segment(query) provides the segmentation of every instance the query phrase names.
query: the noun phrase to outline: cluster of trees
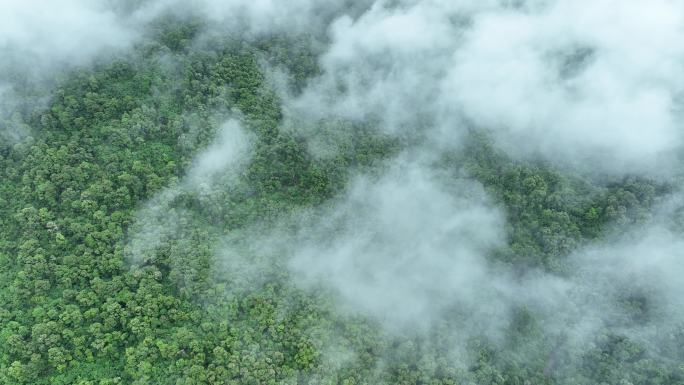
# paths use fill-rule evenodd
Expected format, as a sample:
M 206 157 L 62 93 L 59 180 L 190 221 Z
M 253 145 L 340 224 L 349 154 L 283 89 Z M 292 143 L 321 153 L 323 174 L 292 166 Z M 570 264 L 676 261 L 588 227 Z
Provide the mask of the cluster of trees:
M 467 349 L 475 359 L 470 367 L 460 367 L 446 354 L 450 326 L 435 329 L 429 345 L 412 336 L 387 336 L 370 320 L 339 314 L 326 293 L 304 291 L 290 283 L 285 269 L 271 268 L 263 285 L 243 285 L 212 273 L 215 262 L 211 246 L 221 235 L 307 207 L 320 205 L 344 189 L 351 169 L 374 169 L 403 145 L 364 125 L 336 122 L 355 134 L 339 144 L 335 157 L 313 158 L 303 139 L 278 128 L 283 119 L 279 101 L 262 70 L 262 61 L 280 65 L 291 74 L 294 93 L 317 73 L 315 54 L 306 36 L 265 38 L 253 43 L 219 38 L 194 44 L 193 39 L 202 29 L 201 22 L 169 20 L 157 23 L 153 34 L 127 57 L 70 72 L 50 94 L 48 108 L 37 108 L 21 118 L 30 135 L 21 141 L 0 143 L 0 384 L 346 384 L 553 384 L 557 381 L 546 367 L 559 340 L 541 336 L 530 316 L 521 311 L 510 331 L 511 351 L 518 345 L 533 346 L 538 355 L 515 356 L 482 338 L 473 338 Z M 443 167 L 475 176 L 506 208 L 510 226 L 508 247 L 491 258 L 516 268 L 539 267 L 563 273 L 563 257 L 581 242 L 605 234 L 611 223 L 641 221 L 664 188 L 646 180 L 631 179 L 603 187 L 542 165 L 518 164 L 494 150 L 485 137 L 474 137 L 465 151 L 444 159 Z M 173 201 L 171 209 L 186 211 L 189 223 L 177 235 L 134 264 L 127 258 L 129 234 L 142 204 L 181 178 L 196 153 L 211 141 L 222 118 L 237 111 L 255 139 L 251 160 L 236 184 L 217 187 L 210 198 L 186 192 Z M 577 384 L 599 383 L 668 384 L 684 383 L 682 369 L 653 361 L 636 343 L 617 336 L 608 336 L 590 352 L 572 352 L 587 361 L 582 372 L 574 375 Z

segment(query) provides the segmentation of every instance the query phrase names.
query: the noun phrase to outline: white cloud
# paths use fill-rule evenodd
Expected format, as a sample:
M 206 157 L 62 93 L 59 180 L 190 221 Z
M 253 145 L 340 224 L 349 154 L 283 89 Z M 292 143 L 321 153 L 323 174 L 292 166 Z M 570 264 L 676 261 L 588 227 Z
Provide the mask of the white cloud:
M 548 159 L 617 173 L 655 171 L 671 153 L 682 146 L 681 118 L 676 110 L 675 97 L 681 92 L 684 80 L 680 68 L 684 61 L 684 50 L 667 43 L 684 37 L 684 14 L 675 1 L 657 1 L 648 3 L 604 1 L 595 2 L 557 1 L 539 13 L 525 14 L 501 12 L 479 16 L 466 36 L 466 44 L 454 53 L 453 63 L 443 84 L 443 103 L 458 105 L 468 119 L 478 125 L 492 130 L 500 145 L 512 153 L 529 155 L 537 151 Z
M 67 0 L 62 1 L 30 0 L 7 0 L 0 2 L 0 46 L 4 53 L 2 60 L 14 61 L 19 65 L 26 65 L 29 71 L 36 68 L 44 68 L 59 64 L 81 64 L 104 50 L 127 48 L 137 35 L 136 31 L 125 23 L 118 15 L 107 7 L 105 1 Z
M 179 237 L 179 233 L 189 225 L 187 210 L 174 207 L 174 201 L 183 194 L 194 193 L 206 195 L 212 193 L 218 184 L 225 188 L 227 184 L 236 183 L 240 173 L 246 166 L 251 157 L 252 138 L 236 120 L 228 120 L 219 128 L 215 142 L 198 154 L 192 166 L 181 180 L 155 194 L 136 215 L 136 221 L 132 226 L 127 247 L 127 255 L 130 260 L 139 263 L 148 259 L 155 251 L 159 247 Z
M 684 8 L 680 1 L 658 0 L 653 2 L 569 1 L 526 2 L 516 8 L 494 1 L 485 2 L 424 0 L 397 2 L 378 1 L 358 19 L 340 17 L 330 27 L 331 45 L 320 61 L 325 74 L 289 107 L 292 113 L 320 118 L 330 116 L 358 119 L 375 118 L 390 132 L 408 134 L 427 131 L 434 142 L 456 145 L 467 128 L 474 126 L 491 132 L 498 145 L 517 157 L 541 156 L 558 164 L 611 173 L 668 173 L 662 167 L 682 146 L 681 109 L 677 105 L 684 83 L 680 69 L 684 61 L 684 49 L 670 43 L 684 38 Z
M 439 182 L 440 177 L 414 164 L 405 164 L 396 167 L 378 181 L 368 177 L 357 177 L 345 199 L 320 215 L 320 219 L 304 224 L 304 229 L 294 241 L 295 247 L 290 262 L 296 280 L 305 285 L 322 283 L 331 287 L 341 296 L 352 312 L 358 310 L 384 321 L 386 325 L 394 327 L 427 327 L 449 306 L 460 305 L 476 313 L 483 313 L 496 307 L 495 287 L 488 287 L 489 279 L 485 261 L 485 254 L 503 243 L 503 215 L 491 206 L 481 186 L 471 181 L 458 181 L 452 187 Z

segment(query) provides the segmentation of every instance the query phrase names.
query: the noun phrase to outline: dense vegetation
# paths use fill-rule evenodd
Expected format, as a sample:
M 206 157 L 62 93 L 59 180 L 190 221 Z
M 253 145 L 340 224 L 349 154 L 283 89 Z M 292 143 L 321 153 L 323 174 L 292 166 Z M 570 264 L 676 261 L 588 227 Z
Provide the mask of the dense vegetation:
M 159 22 L 151 38 L 128 55 L 69 72 L 50 93 L 49 106 L 29 109 L 14 118 L 30 129 L 30 135 L 15 143 L 5 142 L 0 150 L 0 384 L 381 384 L 684 384 L 684 371 L 677 363 L 660 362 L 629 338 L 611 333 L 599 337 L 592 350 L 564 352 L 581 365 L 576 373 L 554 373 L 549 364 L 562 344 L 560 337 L 542 336 L 532 316 L 521 308 L 508 331 L 508 349 L 491 343 L 486 336 L 474 337 L 465 349 L 477 359 L 468 367 L 456 366 L 445 352 L 449 323 L 432 330 L 427 344 L 420 337 L 387 335 L 372 320 L 340 314 L 325 291 L 307 291 L 289 282 L 287 270 L 270 265 L 263 284 L 251 285 L 218 269 L 213 247 L 224 236 L 303 208 L 320 206 L 343 191 L 353 171 L 381 169 L 406 143 L 375 131 L 372 125 L 343 122 L 321 123 L 322 128 L 341 125 L 352 133 L 334 157 L 315 157 L 308 153 L 304 139 L 280 127 L 283 119 L 279 99 L 264 70 L 267 63 L 289 73 L 294 93 L 319 71 L 307 36 L 266 38 L 250 43 L 218 38 L 192 44 L 202 27 L 201 22 Z M 637 177 L 602 183 L 553 169 L 549 165 L 515 162 L 498 151 L 483 134 L 473 134 L 464 151 L 445 156 L 438 165 L 458 177 L 464 172 L 477 179 L 506 210 L 508 245 L 490 256 L 492 262 L 520 270 L 539 268 L 561 275 L 566 273 L 564 257 L 580 244 L 614 231 L 615 225 L 645 221 L 653 204 L 669 188 Z M 254 137 L 251 160 L 234 184 L 216 182 L 209 196 L 183 191 L 169 203 L 169 209 L 185 213 L 185 222 L 160 244 L 135 257 L 129 242 L 136 228 L 167 225 L 147 222 L 135 216 L 151 198 L 180 182 L 196 154 L 211 142 L 222 120 L 237 115 Z M 684 358 L 682 335 L 673 337 L 674 354 Z M 336 359 L 329 346 L 339 346 L 339 357 L 348 352 L 349 359 Z M 648 312 L 647 305 L 634 311 Z

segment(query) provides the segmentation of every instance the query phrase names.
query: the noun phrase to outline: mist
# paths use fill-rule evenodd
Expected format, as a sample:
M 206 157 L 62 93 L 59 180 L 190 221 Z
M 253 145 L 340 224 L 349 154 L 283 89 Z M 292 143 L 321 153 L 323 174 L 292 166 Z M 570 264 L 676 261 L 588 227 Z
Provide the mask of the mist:
M 316 69 L 302 84 L 293 84 L 285 66 L 275 66 L 266 54 L 256 59 L 277 104 L 274 127 L 236 108 L 221 115 L 211 143 L 197 150 L 180 175 L 138 205 L 123 242 L 125 259 L 133 271 L 165 265 L 178 291 L 189 298 L 207 275 L 221 284 L 213 291 L 232 298 L 278 283 L 286 293 L 311 296 L 325 311 L 327 326 L 357 316 L 388 341 L 416 340 L 465 371 L 479 358 L 465 347 L 474 340 L 486 341 L 507 362 L 535 364 L 549 381 L 569 384 L 583 369 L 583 358 L 611 337 L 640 342 L 649 360 L 678 365 L 684 311 L 684 239 L 682 232 L 681 156 L 684 143 L 681 102 L 684 85 L 684 48 L 675 43 L 684 39 L 684 2 L 671 0 L 636 1 L 542 0 L 532 1 L 466 0 L 288 1 L 199 1 L 153 0 L 121 3 L 73 0 L 56 3 L 36 0 L 0 3 L 0 140 L 13 144 L 29 134 L 25 114 L 47 104 L 45 93 L 18 94 L 19 85 L 30 83 L 45 91 L 67 70 L 92 66 L 97 60 L 124 56 L 145 40 L 155 22 L 170 15 L 180 21 L 201 20 L 201 27 L 185 49 L 209 46 L 214 40 L 251 43 L 285 35 L 315 53 Z M 660 192 L 645 218 L 626 223 L 601 223 L 598 230 L 581 232 L 569 253 L 558 255 L 559 270 L 507 261 L 501 255 L 530 252 L 510 249 L 516 226 L 548 218 L 517 218 L 509 191 L 502 192 L 463 163 L 452 162 L 475 136 L 483 138 L 508 162 L 519 167 L 538 167 L 592 187 L 576 190 L 578 206 L 571 214 L 589 223 L 599 204 L 580 206 L 614 187 L 610 182 L 637 176 Z M 306 149 L 299 160 L 321 180 L 333 161 L 347 162 L 317 197 L 291 203 L 287 194 L 299 187 L 295 170 L 290 185 L 280 184 L 276 172 L 260 185 L 254 179 L 256 162 L 268 159 L 266 131 L 292 140 L 276 150 Z M 364 135 L 386 139 L 397 147 L 366 164 L 345 158 Z M 344 335 L 317 340 L 330 355 L 329 361 L 353 362 L 360 353 L 344 346 Z M 387 342 L 379 352 L 380 361 L 392 362 L 393 345 Z M 285 297 L 274 306 L 286 317 L 294 300 Z M 238 205 L 263 205 L 257 215 L 243 215 Z M 553 216 L 549 197 L 540 211 Z M 191 265 L 183 255 L 207 257 Z M 439 349 L 433 338 L 437 331 L 444 337 Z M 282 191 L 264 193 L 253 186 Z M 198 307 L 212 301 L 201 297 Z M 493 178 L 502 178 L 501 166 Z
M 198 194 L 202 196 L 212 196 L 218 188 L 236 184 L 240 173 L 250 160 L 251 138 L 244 130 L 239 121 L 230 119 L 218 127 L 215 141 L 196 157 L 183 179 L 167 187 L 158 193 L 139 211 L 127 245 L 127 256 L 132 262 L 139 263 L 150 262 L 157 250 L 175 240 L 184 238 L 187 234 L 188 228 L 194 225 L 190 211 L 175 207 L 175 202 L 184 195 Z
M 618 3 L 614 1 L 458 2 L 436 1 L 377 1 L 364 11 L 327 20 L 334 11 L 329 5 L 295 1 L 284 13 L 271 1 L 226 6 L 204 1 L 200 8 L 211 21 L 222 20 L 238 8 L 245 15 L 250 33 L 259 33 L 265 26 L 290 32 L 317 31 L 325 24 L 329 41 L 318 61 L 322 72 L 299 94 L 279 86 L 286 120 L 283 128 L 305 138 L 316 156 L 315 143 L 324 130 L 313 122 L 330 121 L 373 122 L 386 134 L 406 141 L 409 151 L 391 160 L 380 176 L 353 172 L 348 187 L 328 204 L 287 216 L 282 225 L 259 223 L 218 243 L 214 252 L 227 274 L 259 275 L 265 261 L 283 261 L 291 280 L 303 290 L 331 289 L 341 312 L 360 314 L 376 320 L 391 334 L 416 329 L 425 333 L 455 313 L 461 318 L 460 329 L 454 336 L 454 353 L 470 337 L 484 335 L 503 345 L 516 313 L 523 308 L 539 320 L 539 330 L 551 344 L 563 334 L 565 351 L 589 349 L 600 336 L 617 332 L 644 343 L 654 356 L 667 361 L 657 345 L 681 325 L 682 257 L 682 234 L 662 224 L 667 216 L 654 210 L 652 221 L 633 225 L 603 239 L 584 242 L 566 258 L 571 273 L 561 275 L 534 268 L 520 274 L 494 262 L 491 255 L 506 245 L 506 212 L 478 181 L 464 172 L 456 179 L 435 166 L 440 153 L 458 152 L 472 131 L 486 134 L 499 149 L 518 162 L 545 161 L 559 169 L 614 178 L 636 174 L 672 182 L 679 171 L 677 158 L 682 146 L 682 129 L 678 101 L 684 79 L 680 72 L 684 51 L 670 43 L 683 39 L 684 19 L 679 2 L 667 1 Z M 218 158 L 231 151 L 218 144 L 199 156 L 185 183 L 192 187 L 211 182 L 217 170 L 224 170 L 227 164 Z M 625 303 L 633 300 L 649 305 L 648 320 L 640 320 Z M 267 245 L 248 251 L 256 256 L 252 264 L 234 251 L 247 244 Z M 577 370 L 577 362 L 566 362 L 568 373 Z M 318 8 L 330 11 L 319 17 Z
M 321 215 L 320 222 L 308 223 L 296 242 L 299 246 L 289 263 L 293 271 L 304 283 L 322 282 L 333 286 L 353 308 L 359 308 L 376 316 L 390 326 L 423 327 L 448 306 L 457 303 L 470 309 L 478 309 L 477 303 L 487 303 L 476 312 L 496 314 L 496 305 L 481 298 L 487 294 L 477 282 L 488 280 L 484 254 L 503 243 L 503 216 L 488 199 L 481 186 L 468 180 L 453 181 L 447 186 L 440 185 L 439 178 L 430 171 L 410 164 L 396 166 L 378 180 L 361 176 L 353 182 L 345 200 Z
M 323 72 L 300 96 L 285 98 L 286 110 L 294 120 L 341 119 L 376 122 L 387 134 L 408 139 L 413 151 L 433 160 L 439 152 L 459 151 L 473 130 L 486 134 L 506 155 L 524 162 L 542 161 L 598 180 L 640 175 L 678 185 L 682 136 L 679 96 L 682 88 L 682 51 L 669 43 L 682 39 L 684 17 L 680 2 L 627 3 L 559 1 L 515 2 L 378 1 L 358 18 L 340 17 L 329 25 L 330 45 L 319 61 Z M 565 277 L 534 270 L 524 282 L 488 264 L 496 236 L 490 239 L 490 248 L 472 250 L 467 241 L 453 236 L 445 243 L 434 237 L 448 221 L 419 202 L 442 202 L 439 190 L 422 191 L 408 203 L 398 201 L 422 182 L 402 183 L 402 176 L 389 172 L 386 180 L 378 180 L 363 193 L 351 187 L 347 199 L 377 208 L 356 210 L 354 219 L 340 226 L 353 232 L 326 231 L 337 236 L 332 240 L 321 237 L 293 253 L 292 269 L 306 281 L 326 281 L 358 308 L 384 319 L 390 329 L 405 321 L 415 309 L 413 321 L 420 322 L 437 318 L 444 297 L 457 302 L 466 299 L 494 312 L 472 315 L 470 326 L 477 333 L 494 333 L 483 326 L 492 318 L 505 318 L 517 307 L 532 309 L 550 325 L 546 333 L 566 331 L 584 344 L 607 330 L 618 330 L 648 343 L 657 352 L 656 337 L 640 326 L 611 328 L 627 317 L 620 291 L 650 292 L 640 299 L 660 304 L 657 329 L 674 330 L 681 322 L 679 299 L 671 295 L 684 289 L 676 277 L 682 262 L 677 250 L 682 235 L 659 224 L 667 217 L 662 211 L 653 212 L 654 220 L 618 230 L 621 235 L 583 244 L 567 258 L 575 273 Z M 485 236 L 504 233 L 504 225 L 492 212 L 480 211 L 465 221 Z M 468 207 L 476 207 L 489 198 L 476 180 L 466 184 L 482 189 L 479 198 L 468 200 Z M 318 128 L 306 128 L 302 134 L 310 138 L 315 153 Z M 421 164 L 417 174 L 431 175 L 435 166 Z M 334 213 L 349 211 L 349 202 L 330 210 Z M 324 224 L 311 224 L 314 235 Z M 463 274 L 476 279 L 458 283 Z M 449 204 L 436 211 L 450 213 Z M 392 209 L 377 209 L 393 203 Z M 326 224 L 336 215 L 327 215 Z
M 142 3 L 133 13 L 134 17 L 144 21 L 149 21 L 162 14 L 169 13 L 180 15 L 192 15 L 203 19 L 211 24 L 211 29 L 215 32 L 229 33 L 235 37 L 239 36 L 244 39 L 252 39 L 259 36 L 274 34 L 304 34 L 319 35 L 324 34 L 329 22 L 342 11 L 352 14 L 361 12 L 371 5 L 371 0 L 351 1 L 340 1 L 326 0 L 322 1 L 300 0 L 289 1 L 285 3 L 272 0 L 260 0 L 254 1 L 236 0 L 232 1 L 204 0 L 195 1 L 191 4 L 177 0 L 149 0 Z
M 682 87 L 681 64 L 684 52 L 668 43 L 681 39 L 683 21 L 680 3 L 671 1 L 617 3 L 613 1 L 459 2 L 437 1 L 395 2 L 377 1 L 372 8 L 357 19 L 341 17 L 330 26 L 331 45 L 320 61 L 325 73 L 293 106 L 294 113 L 340 116 L 351 119 L 378 117 L 386 130 L 411 134 L 425 130 L 436 146 L 457 147 L 464 132 L 472 128 L 488 132 L 499 146 L 515 157 L 523 159 L 541 158 L 562 166 L 607 174 L 644 173 L 668 173 L 659 165 L 673 162 L 682 144 L 680 110 L 677 103 Z
M 3 50 L 3 65 L 23 65 L 31 63 L 27 70 L 38 70 L 65 63 L 76 64 L 83 63 L 102 51 L 129 47 L 136 35 L 136 31 L 126 26 L 123 19 L 107 6 L 106 1 L 90 1 L 72 0 L 62 1 L 58 3 L 39 0 L 5 1 L 0 6 L 0 46 Z
M 90 65 L 97 56 L 120 53 L 131 47 L 140 35 L 138 30 L 110 8 L 107 1 L 93 1 L 71 0 L 57 2 L 38 0 L 22 1 L 4 1 L 0 4 L 0 91 L 0 136 L 9 143 L 14 143 L 31 134 L 24 122 L 31 111 L 43 108 L 48 104 L 45 96 L 64 72 L 79 66 Z M 27 94 L 29 88 L 34 91 Z

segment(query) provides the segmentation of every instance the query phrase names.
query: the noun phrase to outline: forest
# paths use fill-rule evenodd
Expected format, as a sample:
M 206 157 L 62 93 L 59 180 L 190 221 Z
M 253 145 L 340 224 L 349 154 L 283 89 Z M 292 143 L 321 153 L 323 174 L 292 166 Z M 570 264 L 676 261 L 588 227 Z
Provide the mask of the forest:
M 177 1 L 143 0 L 45 3 L 46 14 L 30 12 L 41 0 L 0 4 L 0 34 L 0 385 L 368 384 L 427 385 L 684 385 L 684 178 L 684 135 L 680 104 L 684 81 L 684 48 L 668 47 L 684 36 L 681 1 L 628 2 L 554 1 L 307 1 Z

